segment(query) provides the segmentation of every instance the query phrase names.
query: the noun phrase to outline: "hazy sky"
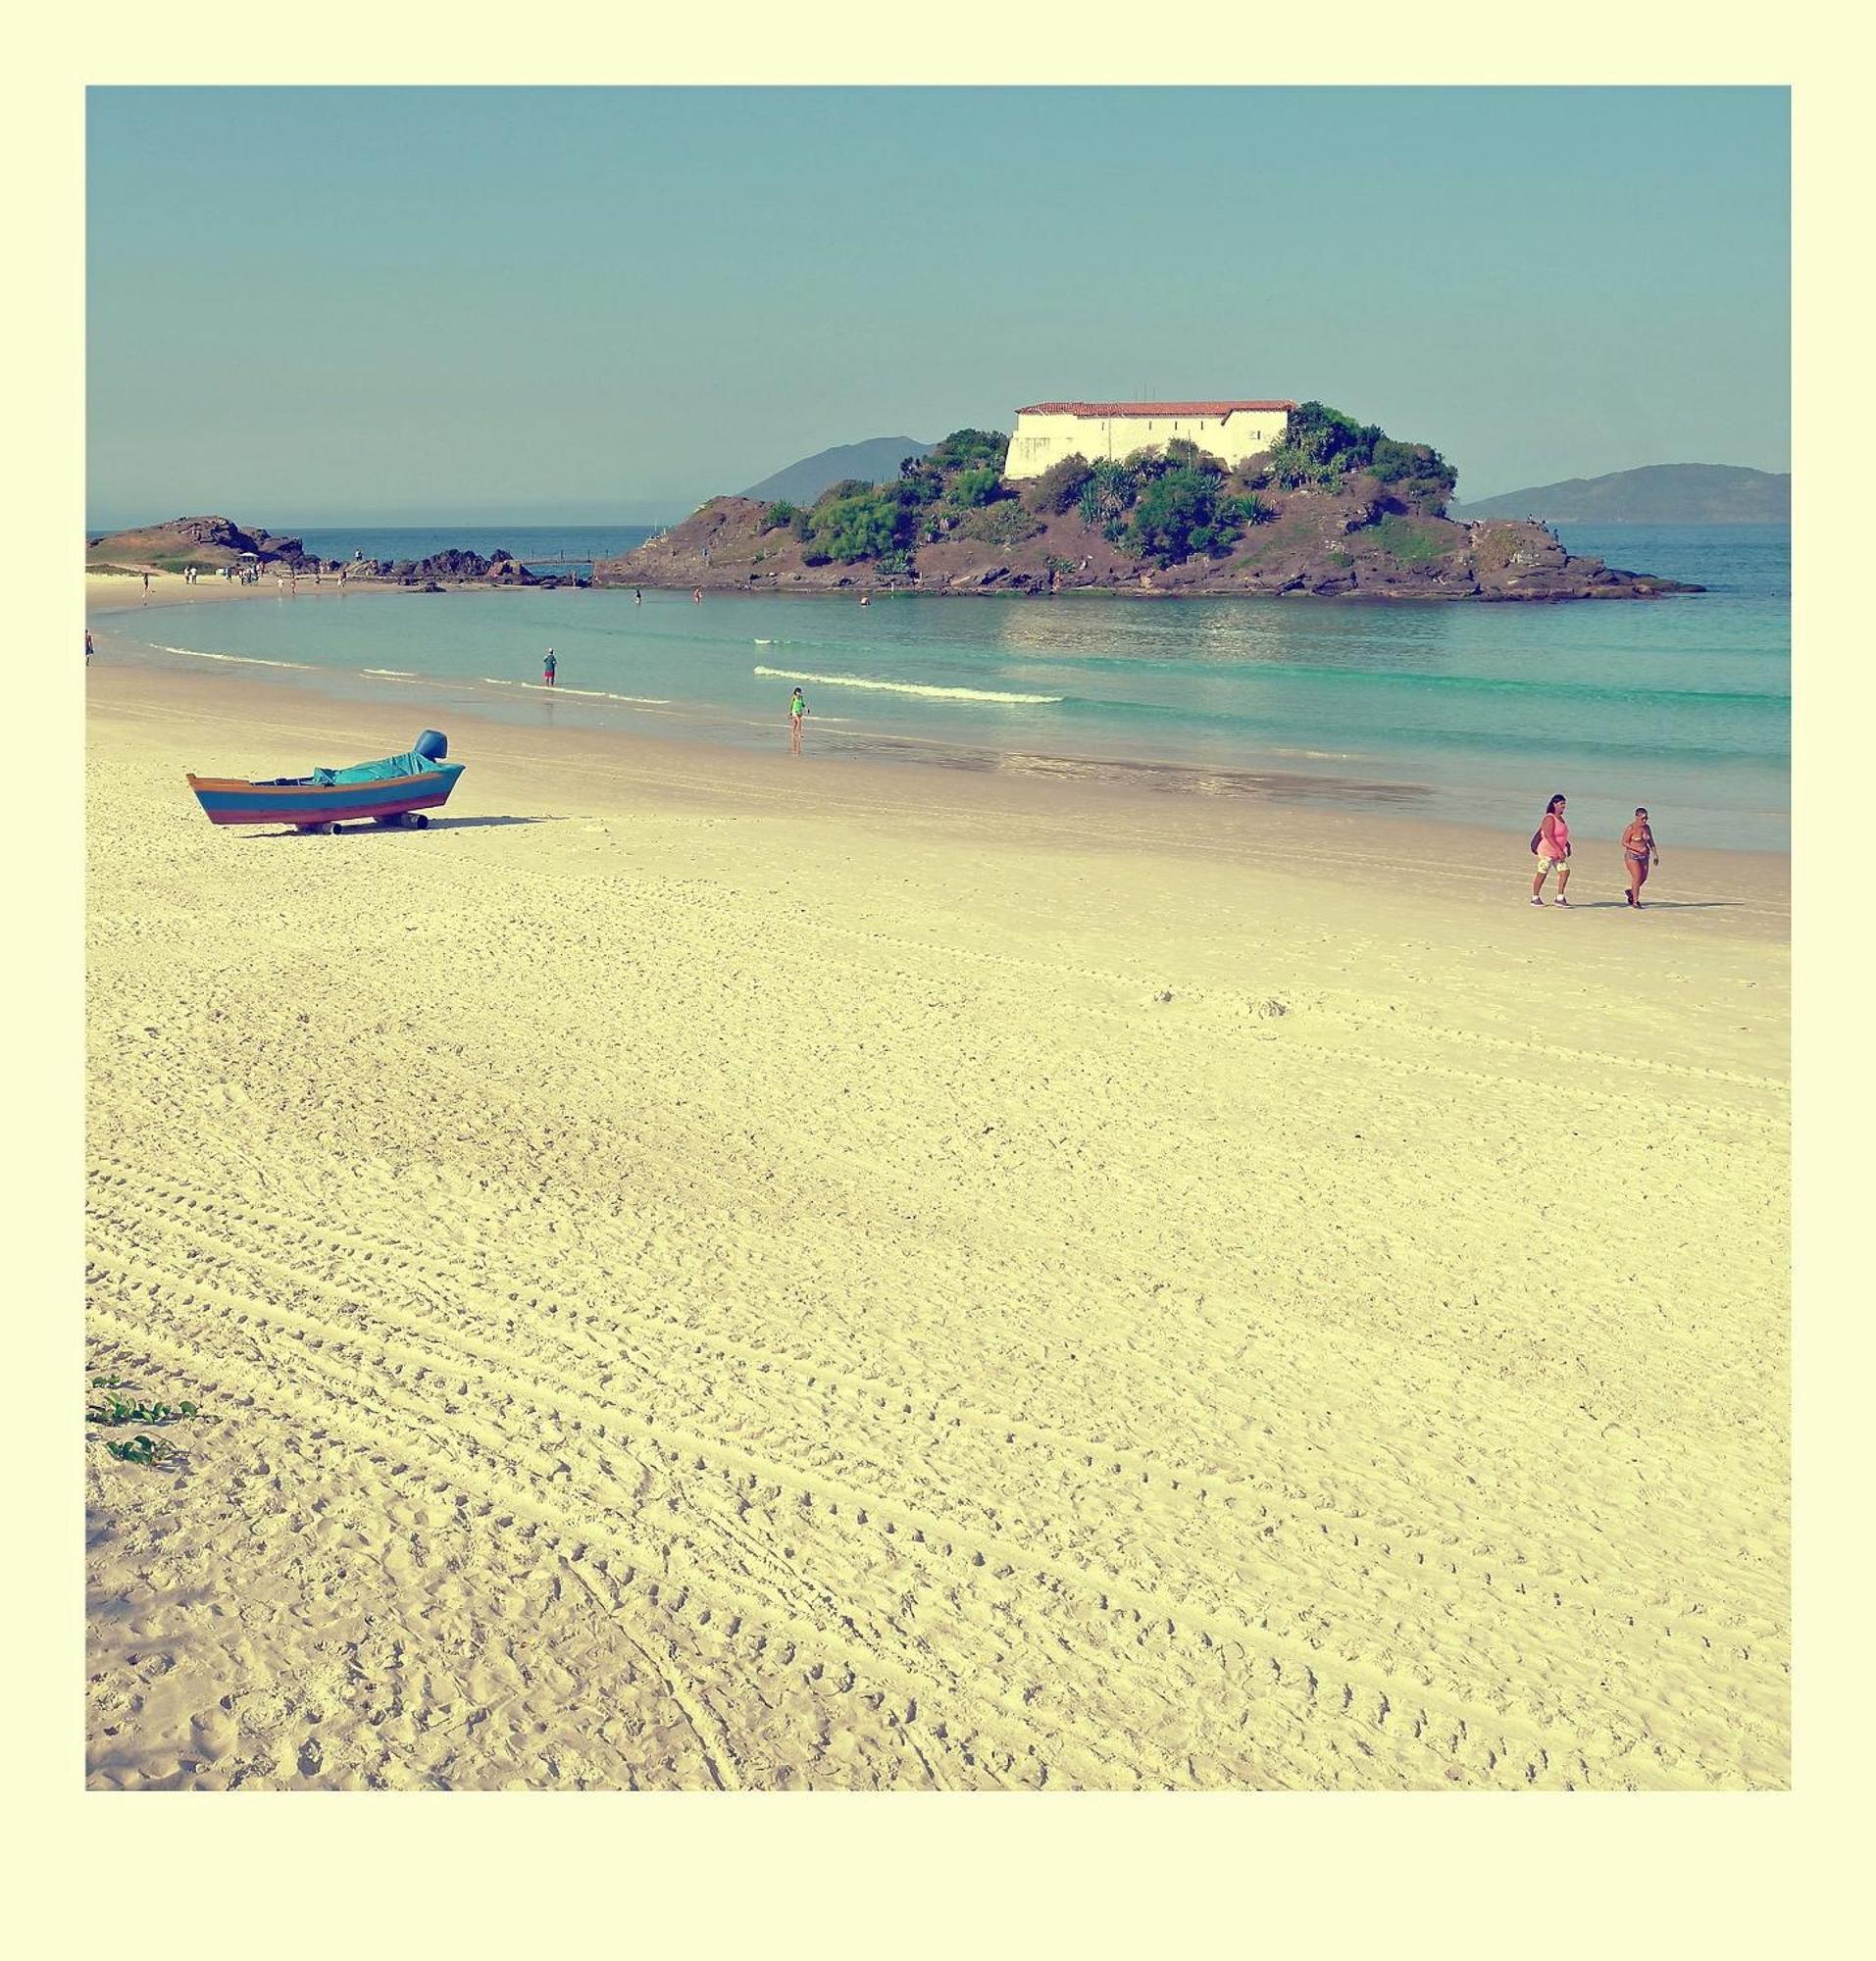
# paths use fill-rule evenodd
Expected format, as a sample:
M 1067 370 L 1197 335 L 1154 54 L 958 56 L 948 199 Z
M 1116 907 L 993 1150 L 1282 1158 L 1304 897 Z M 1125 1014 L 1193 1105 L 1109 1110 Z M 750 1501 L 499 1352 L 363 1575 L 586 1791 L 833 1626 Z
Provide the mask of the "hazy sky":
M 1789 469 L 1789 119 L 1785 90 L 361 90 L 94 88 L 89 95 L 89 522 L 100 527 L 210 511 L 277 528 L 343 520 L 633 521 L 673 515 L 836 442 L 1009 425 L 1018 404 L 1054 397 L 1315 397 L 1446 452 L 1465 497 L 1657 462 L 1717 462 Z

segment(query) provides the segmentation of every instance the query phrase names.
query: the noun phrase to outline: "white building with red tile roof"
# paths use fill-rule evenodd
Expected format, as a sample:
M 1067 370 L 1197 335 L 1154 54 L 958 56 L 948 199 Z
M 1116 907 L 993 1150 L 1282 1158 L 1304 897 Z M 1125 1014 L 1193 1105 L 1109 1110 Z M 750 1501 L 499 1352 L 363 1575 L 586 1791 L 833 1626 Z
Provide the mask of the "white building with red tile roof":
M 1073 453 L 1090 460 L 1122 458 L 1143 447 L 1161 447 L 1174 437 L 1187 439 L 1235 468 L 1251 456 L 1270 449 L 1287 431 L 1293 401 L 1110 402 L 1061 401 L 1041 403 L 1018 409 L 1004 475 L 1011 479 L 1035 478 Z

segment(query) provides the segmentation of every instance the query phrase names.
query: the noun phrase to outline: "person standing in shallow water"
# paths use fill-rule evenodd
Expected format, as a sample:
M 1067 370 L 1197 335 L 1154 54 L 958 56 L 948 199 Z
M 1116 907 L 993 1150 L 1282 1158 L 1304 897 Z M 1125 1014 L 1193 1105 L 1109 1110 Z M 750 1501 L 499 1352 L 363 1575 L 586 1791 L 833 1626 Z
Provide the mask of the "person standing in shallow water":
M 1631 825 L 1625 829 L 1622 839 L 1627 885 L 1625 895 L 1629 907 L 1641 909 L 1641 891 L 1652 868 L 1658 865 L 1658 855 L 1646 807 L 1638 807 Z
M 84 658 L 87 668 L 91 661 L 94 649 L 92 631 L 86 628 L 84 634 Z
M 1543 906 L 1542 889 L 1551 870 L 1557 873 L 1557 906 L 1569 907 L 1566 891 L 1569 875 L 1568 859 L 1571 851 L 1568 826 L 1564 814 L 1567 799 L 1561 792 L 1550 799 L 1531 846 L 1538 859 L 1538 868 L 1533 880 L 1531 904 Z
M 543 684 L 549 687 L 556 685 L 557 663 L 554 650 L 550 647 L 545 654 L 543 664 Z
M 797 756 L 802 755 L 802 732 L 804 720 L 809 712 L 801 690 L 798 686 L 792 692 L 788 708 L 790 754 Z

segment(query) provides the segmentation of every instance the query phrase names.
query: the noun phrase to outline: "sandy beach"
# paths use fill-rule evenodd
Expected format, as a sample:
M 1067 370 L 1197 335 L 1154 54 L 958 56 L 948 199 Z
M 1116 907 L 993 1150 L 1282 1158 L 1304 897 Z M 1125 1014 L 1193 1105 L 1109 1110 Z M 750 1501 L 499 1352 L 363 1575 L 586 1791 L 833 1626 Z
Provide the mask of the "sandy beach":
M 229 601 L 328 599 L 341 599 L 349 592 L 391 591 L 417 595 L 417 588 L 406 588 L 391 580 L 350 579 L 342 582 L 336 575 L 302 575 L 287 584 L 271 567 L 252 584 L 205 575 L 192 583 L 177 573 L 151 571 L 147 589 L 139 574 L 85 572 L 84 601 L 87 617 Z
M 184 789 L 183 770 L 261 773 L 386 753 L 415 729 L 294 685 L 98 664 L 89 674 L 89 1375 L 200 1405 L 170 1470 L 114 1463 L 88 1432 L 87 1779 L 92 1788 L 1769 1788 L 1790 1784 L 1788 860 L 1664 847 L 1646 915 L 1624 908 L 1613 846 L 1579 853 L 1571 914 L 1529 908 L 1526 839 L 1273 804 L 829 760 L 569 732 L 449 721 L 463 785 L 431 830 L 300 837 L 211 829 Z

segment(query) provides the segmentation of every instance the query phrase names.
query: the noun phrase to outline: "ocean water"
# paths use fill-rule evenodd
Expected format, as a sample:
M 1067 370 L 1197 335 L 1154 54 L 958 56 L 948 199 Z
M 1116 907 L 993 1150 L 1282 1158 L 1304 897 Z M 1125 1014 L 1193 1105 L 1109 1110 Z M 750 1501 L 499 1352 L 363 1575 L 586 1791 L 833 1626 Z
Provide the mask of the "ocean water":
M 798 682 L 810 702 L 809 748 L 833 765 L 859 753 L 938 766 L 1112 777 L 1176 793 L 1263 796 L 1529 829 L 1553 790 L 1565 791 L 1580 835 L 1610 837 L 1645 803 L 1661 838 L 1748 849 L 1790 848 L 1790 542 L 1788 527 L 1563 528 L 1565 544 L 1623 566 L 1701 582 L 1707 593 L 1653 601 L 1498 605 L 1060 598 L 753 597 L 597 590 L 387 593 L 185 605 L 103 617 L 100 639 L 154 661 L 279 669 L 384 706 L 387 752 L 458 708 L 542 727 L 613 727 L 735 743 L 782 744 L 786 698 Z M 548 531 L 304 532 L 322 553 L 406 557 L 459 543 L 549 557 Z M 615 549 L 627 528 L 563 528 L 551 536 L 586 551 Z M 302 758 L 207 758 L 231 773 L 271 773 Z M 559 688 L 539 688 L 541 654 L 557 651 Z

